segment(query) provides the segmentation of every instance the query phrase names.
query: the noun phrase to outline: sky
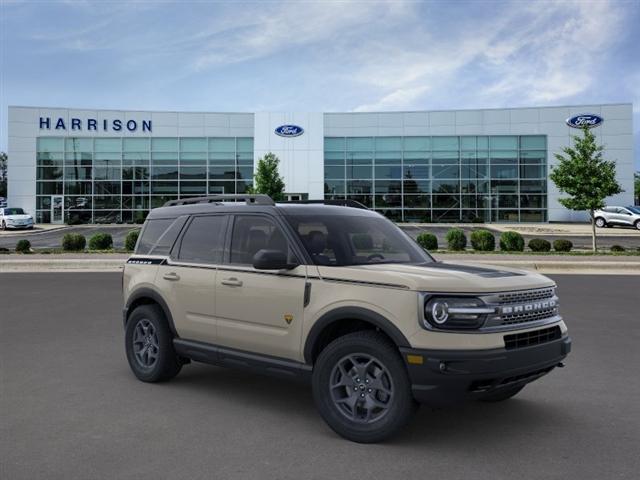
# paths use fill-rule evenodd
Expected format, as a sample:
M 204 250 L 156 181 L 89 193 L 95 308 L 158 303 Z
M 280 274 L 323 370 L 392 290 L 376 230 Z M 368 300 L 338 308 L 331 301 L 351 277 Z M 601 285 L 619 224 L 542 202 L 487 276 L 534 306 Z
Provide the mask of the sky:
M 198 111 L 375 111 L 483 108 L 633 102 L 636 165 L 640 170 L 640 0 L 626 1 L 401 1 L 228 1 L 102 0 L 0 0 L 0 150 L 7 151 L 6 117 L 8 105 L 122 109 Z

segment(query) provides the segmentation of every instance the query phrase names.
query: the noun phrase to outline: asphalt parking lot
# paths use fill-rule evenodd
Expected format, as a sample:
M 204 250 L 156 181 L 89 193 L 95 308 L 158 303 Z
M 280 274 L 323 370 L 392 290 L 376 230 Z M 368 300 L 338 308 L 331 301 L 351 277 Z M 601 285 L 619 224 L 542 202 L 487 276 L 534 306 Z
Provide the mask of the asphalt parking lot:
M 410 426 L 397 438 L 382 445 L 358 445 L 337 437 L 315 413 L 309 388 L 286 381 L 196 364 L 188 366 L 170 383 L 153 385 L 137 382 L 127 367 L 122 342 L 120 274 L 60 273 L 0 274 L 0 387 L 0 479 L 168 479 L 325 479 L 414 479 L 637 479 L 640 468 L 640 322 L 638 315 L 640 276 L 557 275 L 562 312 L 567 320 L 575 347 L 565 366 L 526 388 L 516 399 L 500 404 L 471 404 L 444 410 L 421 409 Z

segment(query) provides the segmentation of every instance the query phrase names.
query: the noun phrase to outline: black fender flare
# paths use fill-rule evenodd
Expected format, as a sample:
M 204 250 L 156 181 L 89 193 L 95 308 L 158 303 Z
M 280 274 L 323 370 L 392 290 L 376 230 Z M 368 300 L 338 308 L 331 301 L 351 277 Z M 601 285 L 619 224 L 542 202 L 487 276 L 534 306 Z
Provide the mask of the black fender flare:
M 402 332 L 393 323 L 383 316 L 378 313 L 365 308 L 348 306 L 346 307 L 340 307 L 323 314 L 315 323 L 309 332 L 306 339 L 303 352 L 306 364 L 312 364 L 313 360 L 313 351 L 317 341 L 324 330 L 333 323 L 343 320 L 358 320 L 366 322 L 378 328 L 390 337 L 398 347 L 410 347 L 410 344 Z
M 142 287 L 137 289 L 130 295 L 124 308 L 123 317 L 124 326 L 126 327 L 127 320 L 130 313 L 131 305 L 141 298 L 148 298 L 152 300 L 160 306 L 167 320 L 170 329 L 175 338 L 180 338 L 176 330 L 171 312 L 167 304 L 160 294 L 152 289 L 150 288 Z

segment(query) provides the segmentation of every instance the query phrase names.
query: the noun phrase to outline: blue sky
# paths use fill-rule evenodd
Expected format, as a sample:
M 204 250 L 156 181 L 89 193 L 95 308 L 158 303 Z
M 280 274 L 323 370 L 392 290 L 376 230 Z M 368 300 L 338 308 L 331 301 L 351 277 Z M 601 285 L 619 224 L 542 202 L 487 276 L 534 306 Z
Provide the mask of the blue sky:
M 236 111 L 289 110 L 298 111 L 411 110 L 633 102 L 636 143 L 636 164 L 640 167 L 640 1 L 519 1 L 509 2 L 487 1 L 263 1 L 259 2 L 115 0 L 96 1 L 82 0 L 53 1 L 0 0 L 0 71 L 1 77 L 0 150 L 6 150 L 6 105 L 30 105 L 159 110 Z

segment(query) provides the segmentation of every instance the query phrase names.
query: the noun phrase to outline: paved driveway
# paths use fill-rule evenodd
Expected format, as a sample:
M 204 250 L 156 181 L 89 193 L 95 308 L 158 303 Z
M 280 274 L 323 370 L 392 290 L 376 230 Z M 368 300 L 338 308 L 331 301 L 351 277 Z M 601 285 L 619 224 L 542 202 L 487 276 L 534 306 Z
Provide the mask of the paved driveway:
M 292 479 L 520 479 L 637 479 L 640 468 L 640 376 L 640 327 L 637 312 L 640 277 L 590 276 L 558 276 L 562 311 L 569 324 L 575 345 L 566 367 L 529 386 L 517 398 L 502 404 L 473 404 L 439 411 L 423 407 L 410 426 L 395 440 L 380 445 L 358 445 L 339 438 L 323 423 L 313 406 L 309 388 L 285 381 L 198 364 L 187 366 L 173 382 L 150 385 L 135 380 L 124 358 L 119 274 L 0 274 L 1 321 L 0 474 L 1 479 Z

